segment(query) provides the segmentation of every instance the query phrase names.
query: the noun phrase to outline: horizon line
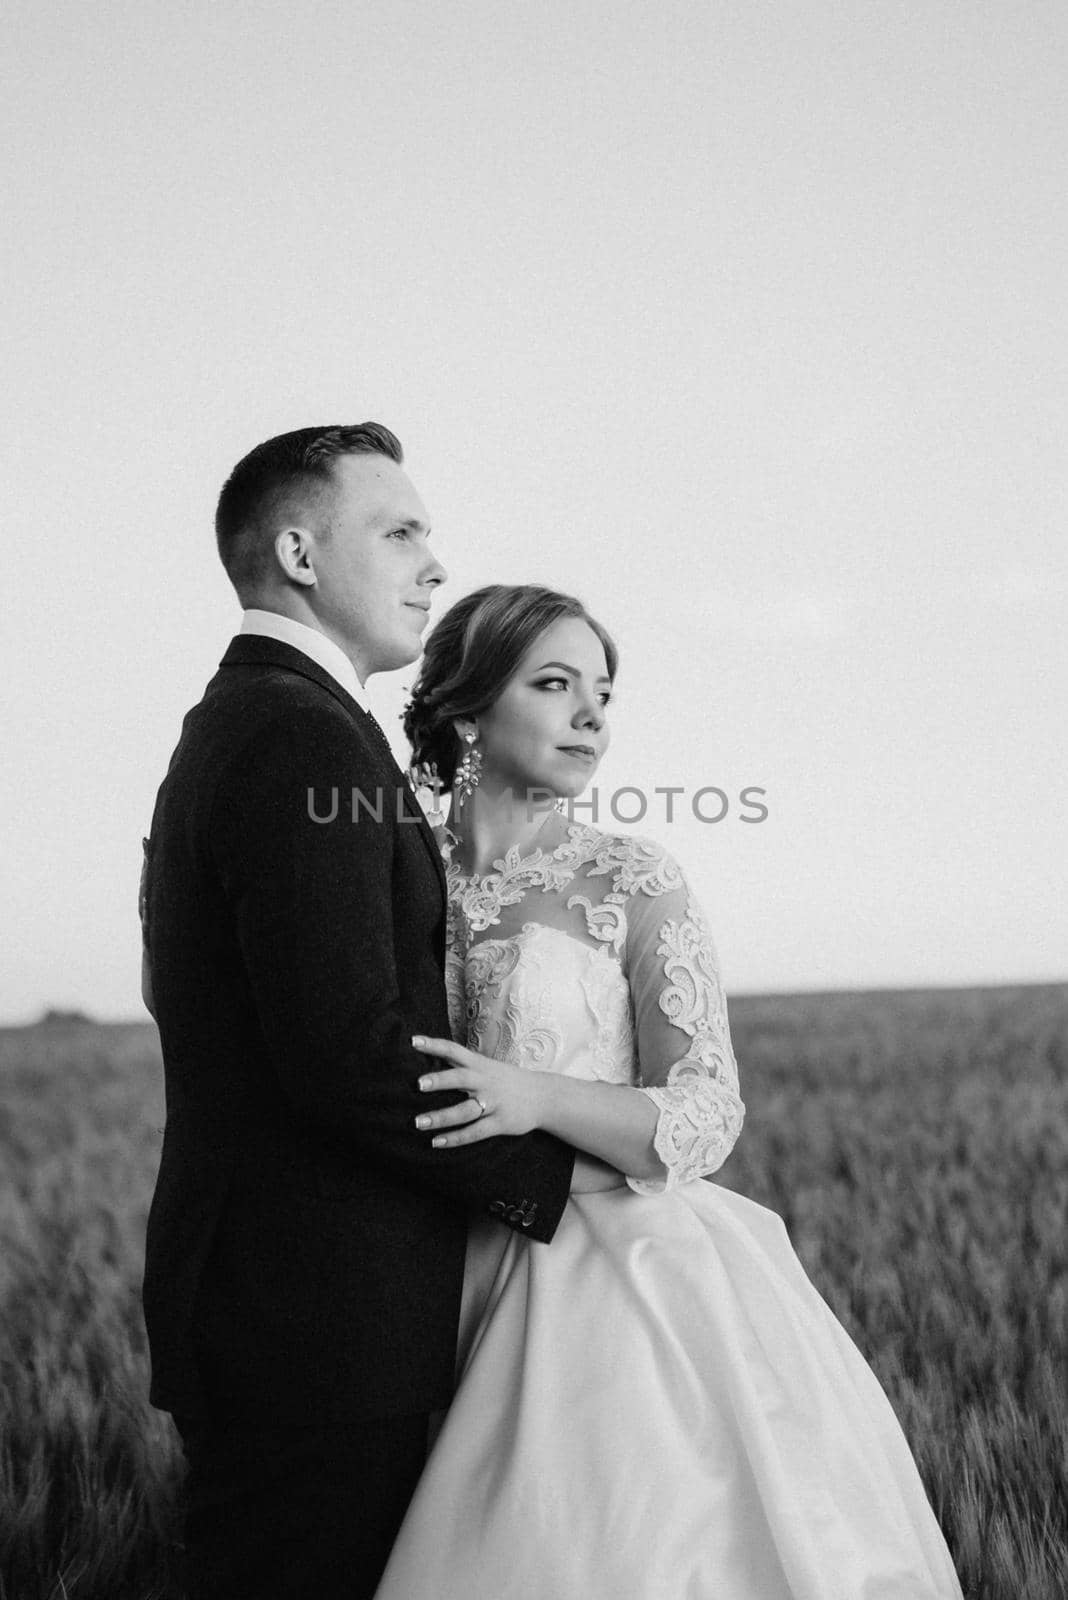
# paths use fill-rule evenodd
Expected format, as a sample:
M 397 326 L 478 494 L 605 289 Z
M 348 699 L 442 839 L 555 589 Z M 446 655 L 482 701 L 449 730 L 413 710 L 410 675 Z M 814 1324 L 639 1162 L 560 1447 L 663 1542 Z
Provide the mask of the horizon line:
M 728 1006 L 738 1001 L 805 999 L 872 995 L 944 993 L 969 993 L 1016 989 L 1067 988 L 1067 975 L 1032 979 L 1012 979 L 982 982 L 908 983 L 783 989 L 733 990 L 727 994 Z M 147 1012 L 138 1016 L 94 1016 L 74 1005 L 47 1007 L 32 1020 L 0 1018 L 0 1031 L 15 1031 L 44 1026 L 85 1026 L 112 1027 L 157 1026 Z

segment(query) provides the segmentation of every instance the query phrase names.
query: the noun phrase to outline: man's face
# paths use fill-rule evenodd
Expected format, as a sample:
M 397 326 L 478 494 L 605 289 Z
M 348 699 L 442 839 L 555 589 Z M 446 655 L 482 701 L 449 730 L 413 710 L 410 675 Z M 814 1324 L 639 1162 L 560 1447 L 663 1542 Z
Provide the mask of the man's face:
M 422 651 L 421 635 L 427 624 L 431 595 L 448 574 L 428 549 L 429 521 L 426 509 L 405 471 L 388 457 L 375 454 L 351 454 L 337 458 L 331 465 L 336 489 L 329 519 L 331 531 L 327 539 L 315 539 L 313 559 L 316 578 L 314 607 L 320 626 L 349 654 L 362 680 L 374 672 L 394 670 L 415 660 Z

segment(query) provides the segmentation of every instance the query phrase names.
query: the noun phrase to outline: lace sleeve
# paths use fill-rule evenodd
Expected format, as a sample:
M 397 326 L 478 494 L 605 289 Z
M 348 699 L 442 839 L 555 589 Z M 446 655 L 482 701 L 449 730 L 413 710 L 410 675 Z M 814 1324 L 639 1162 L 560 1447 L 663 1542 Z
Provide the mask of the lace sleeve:
M 654 1194 L 714 1172 L 725 1162 L 741 1130 L 744 1114 L 715 949 L 706 920 L 676 864 L 667 856 L 658 875 L 645 879 L 627 904 L 627 965 L 634 1006 L 641 1088 L 659 1109 L 654 1145 L 667 1170 L 665 1179 L 626 1179 L 637 1193 Z

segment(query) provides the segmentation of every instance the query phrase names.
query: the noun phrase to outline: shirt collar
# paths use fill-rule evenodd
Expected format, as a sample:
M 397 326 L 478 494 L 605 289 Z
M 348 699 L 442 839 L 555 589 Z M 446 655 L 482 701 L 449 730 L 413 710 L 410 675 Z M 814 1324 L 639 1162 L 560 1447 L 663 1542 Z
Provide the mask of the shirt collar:
M 370 712 L 367 694 L 350 659 L 336 643 L 318 630 L 287 616 L 262 609 L 250 608 L 243 612 L 240 633 L 264 636 L 286 644 L 302 652 L 329 673 L 338 683 L 365 711 Z

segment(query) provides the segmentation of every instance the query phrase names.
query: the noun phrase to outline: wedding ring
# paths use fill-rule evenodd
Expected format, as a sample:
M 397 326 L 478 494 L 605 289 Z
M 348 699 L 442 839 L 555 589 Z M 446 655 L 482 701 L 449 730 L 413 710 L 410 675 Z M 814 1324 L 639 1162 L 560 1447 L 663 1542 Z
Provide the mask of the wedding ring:
M 484 1101 L 477 1095 L 472 1094 L 468 1097 L 476 1102 L 480 1108 L 479 1117 L 473 1120 L 478 1120 L 487 1114 L 487 1107 Z

